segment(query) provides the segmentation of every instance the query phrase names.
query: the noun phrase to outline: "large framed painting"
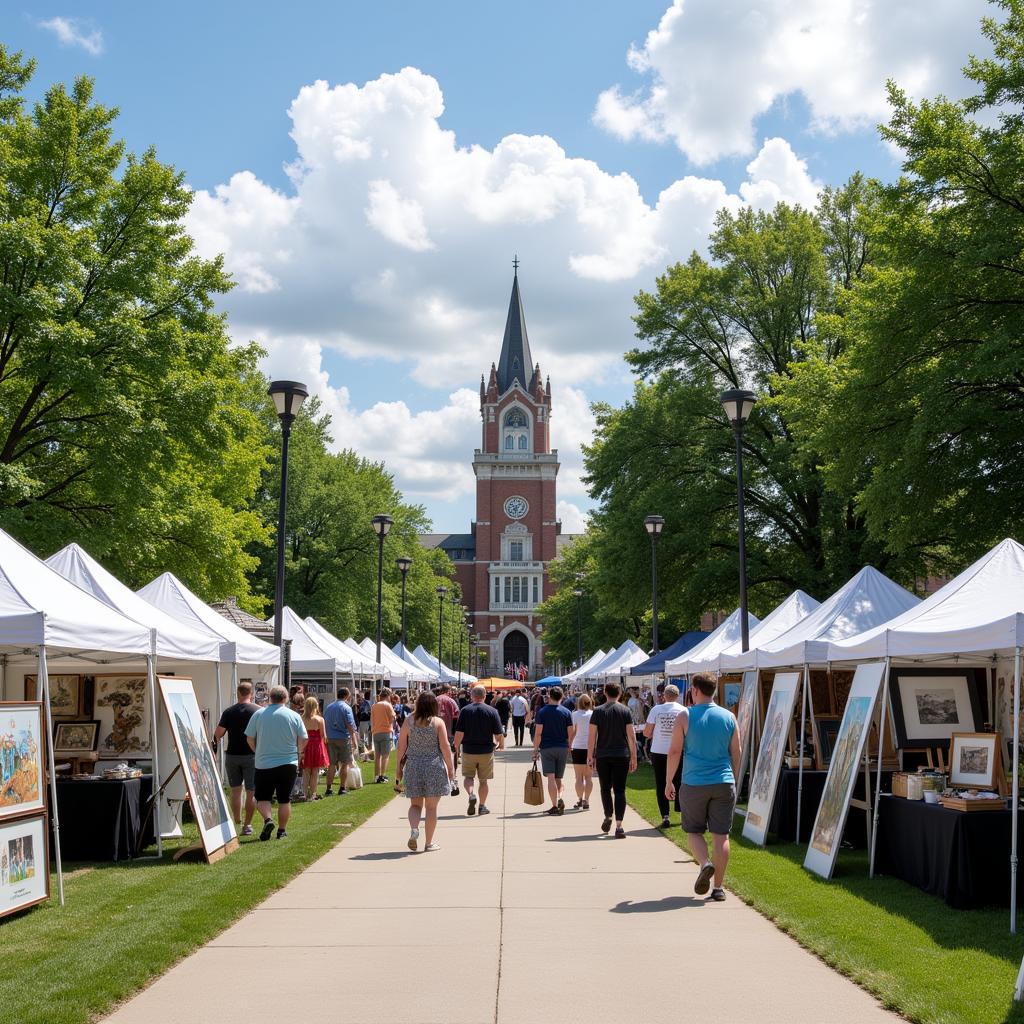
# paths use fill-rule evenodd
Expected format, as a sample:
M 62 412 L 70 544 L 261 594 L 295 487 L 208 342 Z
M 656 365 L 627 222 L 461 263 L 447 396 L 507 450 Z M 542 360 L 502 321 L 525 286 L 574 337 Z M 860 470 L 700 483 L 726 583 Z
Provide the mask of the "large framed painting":
M 121 760 L 151 757 L 150 715 L 147 676 L 143 674 L 96 675 L 94 685 L 93 718 L 99 722 L 98 754 L 100 758 Z
M 50 883 L 47 828 L 45 813 L 0 822 L 0 917 L 23 910 L 48 899 L 50 895 Z
M 743 673 L 740 690 L 735 712 L 737 720 L 737 730 L 741 748 L 740 775 L 736 782 L 737 792 L 739 792 L 750 761 L 751 733 L 757 694 L 757 680 L 758 674 L 756 670 Z
M 858 666 L 840 725 L 822 795 L 803 866 L 827 879 L 831 877 L 841 840 L 858 771 L 861 765 L 870 725 L 873 718 L 884 669 L 883 663 L 871 663 Z
M 892 708 L 899 747 L 948 744 L 954 732 L 974 732 L 984 719 L 980 699 L 980 681 L 974 669 L 891 669 Z
M 746 818 L 744 822 L 743 836 L 760 845 L 765 844 L 776 789 L 792 721 L 800 676 L 798 672 L 776 673 L 766 712 L 764 730 L 755 766 L 751 778 Z
M 158 677 L 159 688 L 184 776 L 204 852 L 208 861 L 229 845 L 237 841 L 233 822 L 204 725 L 202 714 L 190 679 L 179 677 Z
M 0 819 L 36 812 L 46 807 L 42 704 L 38 702 L 2 702 L 0 706 Z
M 51 715 L 53 719 L 70 718 L 81 718 L 85 715 L 83 676 L 71 674 L 50 674 L 48 677 L 50 693 Z M 30 701 L 42 700 L 42 694 L 38 691 L 37 675 L 25 675 L 25 700 Z

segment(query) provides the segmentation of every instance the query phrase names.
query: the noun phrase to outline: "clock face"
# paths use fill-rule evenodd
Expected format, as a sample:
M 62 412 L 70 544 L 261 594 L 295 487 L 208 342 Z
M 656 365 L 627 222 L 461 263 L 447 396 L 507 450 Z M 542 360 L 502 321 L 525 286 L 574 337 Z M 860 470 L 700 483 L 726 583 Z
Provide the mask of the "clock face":
M 512 496 L 507 499 L 504 505 L 505 512 L 508 517 L 515 520 L 522 519 L 528 512 L 529 506 L 526 500 L 520 496 Z

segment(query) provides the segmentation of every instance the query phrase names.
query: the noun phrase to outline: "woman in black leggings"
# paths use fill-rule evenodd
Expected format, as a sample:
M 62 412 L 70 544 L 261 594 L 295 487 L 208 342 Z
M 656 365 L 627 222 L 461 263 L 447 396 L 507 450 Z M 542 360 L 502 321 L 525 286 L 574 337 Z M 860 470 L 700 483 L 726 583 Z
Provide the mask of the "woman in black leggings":
M 613 815 L 616 823 L 615 838 L 620 839 L 627 837 L 622 825 L 626 803 L 626 781 L 629 773 L 637 769 L 636 739 L 630 712 L 620 701 L 621 690 L 618 683 L 610 682 L 605 684 L 606 703 L 595 709 L 591 718 L 588 742 L 588 761 L 595 768 L 599 777 L 601 797 L 605 816 L 600 830 L 606 834 L 610 831 Z

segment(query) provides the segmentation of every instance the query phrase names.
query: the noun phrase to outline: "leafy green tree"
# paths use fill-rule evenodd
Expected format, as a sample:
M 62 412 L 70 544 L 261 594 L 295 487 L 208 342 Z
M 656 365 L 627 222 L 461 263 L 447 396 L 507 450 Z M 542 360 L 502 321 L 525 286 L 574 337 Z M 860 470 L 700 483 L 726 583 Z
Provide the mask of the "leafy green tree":
M 245 547 L 266 539 L 265 525 L 249 506 L 268 452 L 258 413 L 262 381 L 255 369 L 256 349 L 230 346 L 223 317 L 215 311 L 212 298 L 230 287 L 220 262 L 199 259 L 180 223 L 192 199 L 181 172 L 158 161 L 153 151 L 130 155 L 112 133 L 117 111 L 94 102 L 92 81 L 80 77 L 70 90 L 55 84 L 29 113 L 21 99 L 35 64 L 0 47 L 0 524 L 38 552 L 45 554 L 73 539 L 80 542 L 126 582 L 138 586 L 160 570 L 171 569 L 208 599 L 247 591 L 246 571 L 254 564 Z

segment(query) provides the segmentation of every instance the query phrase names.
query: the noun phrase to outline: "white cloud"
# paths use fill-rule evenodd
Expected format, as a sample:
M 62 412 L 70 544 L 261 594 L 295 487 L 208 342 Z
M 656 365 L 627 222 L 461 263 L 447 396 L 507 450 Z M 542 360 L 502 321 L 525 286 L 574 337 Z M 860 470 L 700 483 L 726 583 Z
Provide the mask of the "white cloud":
M 421 205 L 413 200 L 404 199 L 389 181 L 379 180 L 369 182 L 369 204 L 366 210 L 367 222 L 386 238 L 397 244 L 415 252 L 421 252 L 435 247 L 429 238 Z
M 588 515 L 575 504 L 564 500 L 558 500 L 556 508 L 557 518 L 561 521 L 563 534 L 580 534 L 586 531 L 588 524 Z
M 892 78 L 913 95 L 963 95 L 965 88 L 960 69 L 968 52 L 988 52 L 989 46 L 981 37 L 978 21 L 992 10 L 983 0 L 757 0 L 675 0 L 641 46 L 630 48 L 626 61 L 647 83 L 632 95 L 616 85 L 599 94 L 594 113 L 594 122 L 621 139 L 671 140 L 696 164 L 707 164 L 723 156 L 752 154 L 756 145 L 755 120 L 779 101 L 799 91 L 809 104 L 814 129 L 830 133 L 873 126 L 887 117 L 885 81 Z
M 103 52 L 104 45 L 102 33 L 99 29 L 91 28 L 81 19 L 56 16 L 49 19 L 39 21 L 37 26 L 53 33 L 62 46 L 79 47 L 95 57 Z

